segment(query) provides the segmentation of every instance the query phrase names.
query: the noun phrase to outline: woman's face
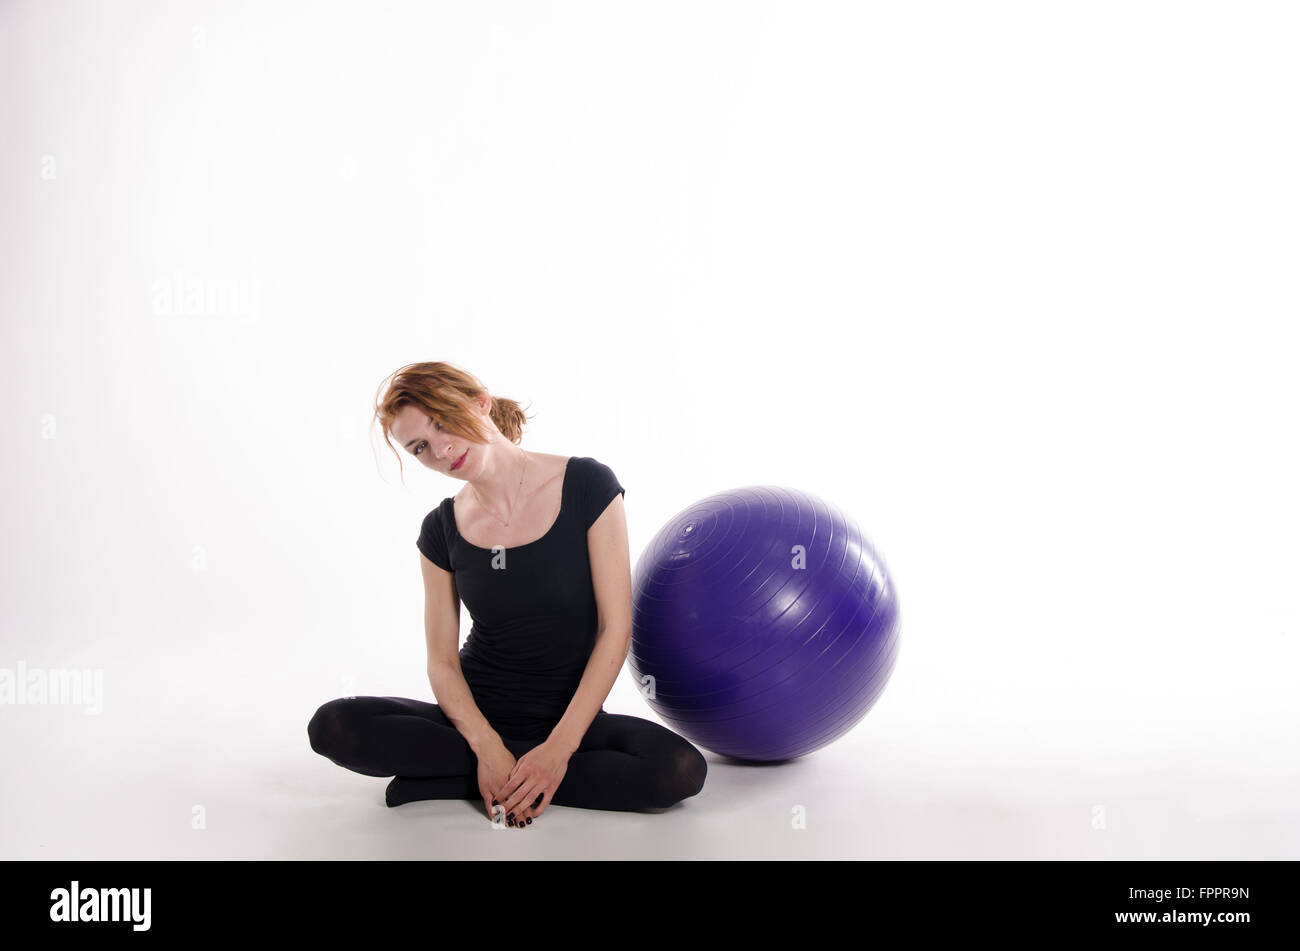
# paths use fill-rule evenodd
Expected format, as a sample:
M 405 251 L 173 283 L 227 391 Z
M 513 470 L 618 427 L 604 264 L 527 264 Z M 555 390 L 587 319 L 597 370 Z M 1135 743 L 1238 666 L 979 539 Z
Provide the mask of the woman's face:
M 436 418 L 432 418 L 418 407 L 409 404 L 400 410 L 394 419 L 391 430 L 399 444 L 425 466 L 455 478 L 463 478 L 470 471 L 470 462 L 481 462 L 478 458 L 483 444 L 474 442 L 446 431 Z

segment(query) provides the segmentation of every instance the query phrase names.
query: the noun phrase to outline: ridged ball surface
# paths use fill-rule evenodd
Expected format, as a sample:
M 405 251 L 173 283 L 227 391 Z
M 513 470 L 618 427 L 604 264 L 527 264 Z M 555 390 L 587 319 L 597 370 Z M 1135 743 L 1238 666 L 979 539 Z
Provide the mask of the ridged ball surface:
M 633 579 L 633 629 L 629 668 L 647 702 L 670 728 L 705 749 L 742 760 L 775 761 L 800 756 L 829 744 L 860 722 L 879 698 L 895 665 L 899 644 L 899 608 L 885 563 L 852 519 L 818 497 L 785 486 L 746 486 L 713 495 L 682 510 L 658 532 L 637 561 Z

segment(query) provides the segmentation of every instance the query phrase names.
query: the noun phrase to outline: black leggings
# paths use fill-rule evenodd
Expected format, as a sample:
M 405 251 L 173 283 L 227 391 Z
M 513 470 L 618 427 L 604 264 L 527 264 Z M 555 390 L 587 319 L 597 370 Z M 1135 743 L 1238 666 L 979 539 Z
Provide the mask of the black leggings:
M 389 807 L 422 799 L 482 799 L 477 780 L 477 758 L 469 744 L 435 703 L 397 697 L 360 696 L 335 699 L 320 706 L 307 725 L 311 748 L 342 767 L 370 776 L 394 776 L 385 793 Z M 591 809 L 631 811 L 665 808 L 701 791 L 707 771 L 706 759 L 690 742 L 661 725 L 638 717 L 609 713 L 599 710 L 567 765 L 567 770 L 551 800 L 552 804 Z M 517 759 L 546 738 L 519 739 L 502 737 L 502 742 Z

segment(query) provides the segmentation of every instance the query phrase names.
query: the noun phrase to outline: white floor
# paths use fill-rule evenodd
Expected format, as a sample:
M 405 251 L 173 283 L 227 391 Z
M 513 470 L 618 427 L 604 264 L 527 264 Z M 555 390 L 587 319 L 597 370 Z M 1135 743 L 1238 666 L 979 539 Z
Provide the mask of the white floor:
M 65 859 L 150 858 L 545 858 L 1288 859 L 1300 858 L 1300 817 L 1293 728 L 1206 731 L 1193 728 L 1161 738 L 1149 732 L 1094 728 L 1069 732 L 1042 715 L 1016 733 L 981 715 L 954 716 L 913 685 L 925 683 L 923 651 L 910 671 L 901 663 L 883 701 L 851 734 L 829 747 L 788 764 L 743 767 L 710 755 L 710 775 L 701 795 L 658 814 L 607 813 L 554 806 L 527 831 L 494 829 L 472 802 L 422 802 L 389 809 L 382 798 L 387 780 L 350 773 L 317 755 L 309 748 L 304 727 L 316 704 L 345 691 L 315 690 L 311 668 L 296 680 L 288 656 L 250 670 L 215 645 L 168 657 L 117 658 L 105 668 L 104 712 L 94 716 L 72 706 L 32 705 L 1 707 L 0 754 L 8 766 L 0 795 L 0 857 Z M 606 709 L 654 717 L 634 694 L 616 689 Z

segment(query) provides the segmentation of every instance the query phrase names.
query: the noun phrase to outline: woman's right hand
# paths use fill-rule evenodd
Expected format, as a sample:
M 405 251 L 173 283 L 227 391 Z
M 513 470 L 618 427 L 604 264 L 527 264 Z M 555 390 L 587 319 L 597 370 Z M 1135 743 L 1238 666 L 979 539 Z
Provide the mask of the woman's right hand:
M 493 805 L 494 792 L 504 784 L 517 760 L 504 744 L 498 743 L 478 757 L 477 778 L 479 788 L 488 817 L 495 822 L 495 810 L 503 807 Z M 503 823 L 506 817 L 502 816 Z

